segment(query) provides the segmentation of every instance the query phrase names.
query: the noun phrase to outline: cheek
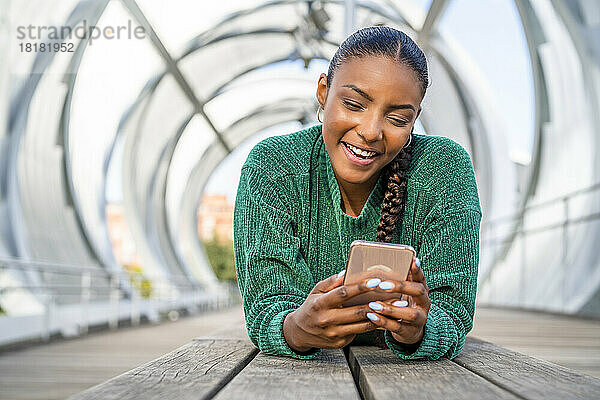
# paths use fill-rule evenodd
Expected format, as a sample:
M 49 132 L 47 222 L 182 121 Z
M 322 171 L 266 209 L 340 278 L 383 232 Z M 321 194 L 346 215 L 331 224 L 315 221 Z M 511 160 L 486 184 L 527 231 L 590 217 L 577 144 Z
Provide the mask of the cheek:
M 410 133 L 410 131 L 407 131 L 406 133 L 401 136 L 395 137 L 393 139 L 393 143 L 392 141 L 391 146 L 393 146 L 394 151 L 396 154 L 400 153 L 401 149 L 402 149 L 409 139 Z
M 325 116 L 324 121 L 324 125 L 328 127 L 330 131 L 342 136 L 348 131 L 355 127 L 359 124 L 359 120 L 358 116 L 348 111 L 341 107 L 337 107 L 331 106 Z

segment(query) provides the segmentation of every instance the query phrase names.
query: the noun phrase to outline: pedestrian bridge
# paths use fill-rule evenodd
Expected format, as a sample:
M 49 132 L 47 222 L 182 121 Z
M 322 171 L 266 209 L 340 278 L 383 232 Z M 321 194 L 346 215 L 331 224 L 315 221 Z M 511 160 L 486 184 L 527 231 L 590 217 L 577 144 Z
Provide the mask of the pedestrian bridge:
M 285 133 L 315 123 L 315 82 L 343 38 L 358 27 L 384 23 L 406 31 L 425 50 L 432 80 L 415 132 L 448 136 L 464 146 L 473 160 L 483 213 L 475 336 L 598 376 L 598 319 L 600 315 L 600 189 L 600 67 L 599 2 L 587 0 L 520 0 L 487 4 L 486 12 L 459 0 L 229 1 L 210 8 L 203 2 L 183 2 L 167 6 L 143 0 L 65 0 L 60 2 L 0 0 L 0 305 L 0 395 L 27 398 L 46 395 L 58 398 L 102 381 L 202 334 L 217 334 L 222 327 L 240 326 L 240 309 L 229 307 L 238 289 L 217 279 L 198 235 L 198 208 L 202 195 L 216 173 L 231 160 L 241 160 L 253 142 L 268 135 Z M 139 269 L 127 269 L 111 238 L 106 208 L 111 203 L 120 203 Z M 34 40 L 73 51 L 19 51 Z M 100 28 L 144 33 L 124 40 L 104 37 Z M 482 38 L 486 52 L 469 47 L 471 38 Z M 56 36 L 48 26 L 76 33 L 67 37 Z M 235 174 L 219 183 L 226 188 L 236 187 Z M 76 27 L 95 27 L 89 35 L 77 36 Z M 493 29 L 493 21 L 501 21 L 501 39 Z M 461 30 L 473 25 L 478 32 Z

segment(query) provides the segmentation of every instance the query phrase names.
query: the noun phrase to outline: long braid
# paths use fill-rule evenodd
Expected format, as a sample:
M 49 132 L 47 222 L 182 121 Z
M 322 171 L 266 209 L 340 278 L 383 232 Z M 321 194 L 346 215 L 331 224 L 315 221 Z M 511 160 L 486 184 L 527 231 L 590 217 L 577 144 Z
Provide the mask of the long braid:
M 387 178 L 387 186 L 382 203 L 382 208 L 381 217 L 377 229 L 377 241 L 390 243 L 393 239 L 393 234 L 398 220 L 400 220 L 399 228 L 402 226 L 402 217 L 406 198 L 407 186 L 407 173 L 412 157 L 412 146 L 413 142 L 411 133 L 409 140 L 409 144 L 403 148 L 399 154 L 385 168 L 383 172 Z

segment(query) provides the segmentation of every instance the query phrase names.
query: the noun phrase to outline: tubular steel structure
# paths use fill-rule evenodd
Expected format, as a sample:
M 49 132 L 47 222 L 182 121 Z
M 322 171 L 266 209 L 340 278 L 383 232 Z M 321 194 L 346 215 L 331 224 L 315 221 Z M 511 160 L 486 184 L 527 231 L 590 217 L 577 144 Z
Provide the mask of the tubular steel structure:
M 600 5 L 592 0 L 515 0 L 530 54 L 535 94 L 534 148 L 531 163 L 520 172 L 509 156 L 502 123 L 483 75 L 457 43 L 439 33 L 438 26 L 449 1 L 434 1 L 425 9 L 410 1 L 286 1 L 256 2 L 252 7 L 234 12 L 176 47 L 163 36 L 141 1 L 72 1 L 45 11 L 66 26 L 103 24 L 107 18 L 128 19 L 147 33 L 138 54 L 103 53 L 101 57 L 114 57 L 111 67 L 128 72 L 142 83 L 126 105 L 117 98 L 94 100 L 108 111 L 94 114 L 86 104 L 86 90 L 106 72 L 96 66 L 100 45 L 86 38 L 75 41 L 71 55 L 39 52 L 15 61 L 25 73 L 16 76 L 3 61 L 0 68 L 0 124 L 0 257 L 25 263 L 48 261 L 105 273 L 87 275 L 92 288 L 118 286 L 126 299 L 136 294 L 127 277 L 109 283 L 110 276 L 122 276 L 109 240 L 106 213 L 108 171 L 116 165 L 120 174 L 126 217 L 145 272 L 158 282 L 164 293 L 184 293 L 187 287 L 203 293 L 217 292 L 219 286 L 198 238 L 196 214 L 202 192 L 214 169 L 241 143 L 268 128 L 288 122 L 314 123 L 314 81 L 308 67 L 314 62 L 326 63 L 348 32 L 365 25 L 386 24 L 406 31 L 425 50 L 435 84 L 428 90 L 420 122 L 427 133 L 449 136 L 464 146 L 474 161 L 484 216 L 478 302 L 564 312 L 600 314 L 600 261 L 596 243 L 600 243 L 600 159 L 597 155 L 600 137 Z M 8 268 L 0 270 L 0 287 L 18 285 L 22 290 L 0 291 L 0 304 L 7 314 L 18 315 L 23 304 L 42 309 L 45 301 L 38 292 L 26 288 L 62 284 L 80 285 L 81 277 L 46 274 L 39 268 Z M 199 134 L 202 140 L 183 177 L 172 169 L 185 137 Z M 0 18 L 0 58 L 8 54 L 9 20 Z M 304 72 L 282 76 L 278 66 L 301 61 L 307 68 Z M 57 305 L 73 305 L 81 300 L 57 290 L 53 298 Z M 153 67 L 129 71 L 133 57 L 146 55 Z M 0 5 L 34 15 L 44 11 L 3 0 Z M 252 96 L 274 80 L 279 83 L 269 96 Z

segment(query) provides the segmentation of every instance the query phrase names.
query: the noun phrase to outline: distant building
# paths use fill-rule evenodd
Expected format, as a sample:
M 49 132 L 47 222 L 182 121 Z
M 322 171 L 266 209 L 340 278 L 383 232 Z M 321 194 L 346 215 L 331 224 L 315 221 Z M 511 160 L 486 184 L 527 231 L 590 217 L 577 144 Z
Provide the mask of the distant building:
M 229 203 L 225 195 L 204 195 L 198 211 L 198 233 L 200 238 L 207 241 L 212 239 L 214 234 L 219 242 L 225 243 L 233 240 L 233 204 Z M 139 266 L 141 263 L 137 253 L 135 243 L 128 226 L 124 213 L 124 208 L 122 204 L 116 203 L 111 203 L 106 206 L 106 215 L 110 240 L 112 245 L 115 258 L 120 265 L 127 266 Z
M 114 203 L 106 205 L 106 213 L 109 235 L 116 261 L 121 265 L 128 266 L 140 265 L 140 261 L 135 247 L 135 243 L 127 224 L 124 214 L 124 209 L 122 204 Z
M 229 203 L 226 195 L 208 195 L 204 194 L 198 212 L 198 233 L 200 238 L 204 241 L 212 240 L 213 234 L 221 244 L 233 240 L 233 212 L 234 208 L 233 204 Z

